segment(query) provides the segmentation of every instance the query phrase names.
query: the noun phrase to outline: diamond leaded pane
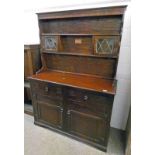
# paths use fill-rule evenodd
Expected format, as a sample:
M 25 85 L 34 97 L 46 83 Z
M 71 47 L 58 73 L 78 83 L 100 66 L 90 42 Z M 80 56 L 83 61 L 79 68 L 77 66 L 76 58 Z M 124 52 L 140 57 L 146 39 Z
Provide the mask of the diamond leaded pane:
M 57 48 L 57 37 L 53 36 L 46 36 L 45 39 L 45 48 L 47 49 L 56 50 Z
M 104 53 L 111 54 L 113 53 L 114 45 L 114 39 L 110 38 L 112 39 L 105 39 L 101 38 L 97 40 L 96 45 L 96 52 L 100 54 Z

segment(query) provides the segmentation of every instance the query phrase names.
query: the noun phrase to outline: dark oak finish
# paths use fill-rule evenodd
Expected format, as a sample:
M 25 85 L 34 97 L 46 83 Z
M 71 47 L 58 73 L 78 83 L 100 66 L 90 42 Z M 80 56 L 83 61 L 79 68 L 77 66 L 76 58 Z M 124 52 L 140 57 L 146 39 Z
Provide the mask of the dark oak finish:
M 37 44 L 33 44 L 35 45 L 24 45 L 24 78 L 27 79 L 27 77 L 33 75 L 35 72 L 36 74 L 36 71 L 40 69 L 41 65 L 40 54 L 40 46 Z
M 121 27 L 122 23 L 121 20 L 121 16 L 116 16 L 116 17 L 109 18 L 111 17 L 92 17 L 86 18 L 68 19 L 64 19 L 60 20 L 56 19 L 53 21 L 46 20 L 40 21 L 40 29 L 41 33 L 49 33 L 68 34 L 93 34 L 97 35 L 101 34 L 108 35 L 120 35 Z
M 45 13 L 38 13 L 38 16 L 39 20 L 56 19 L 68 18 L 81 17 L 90 17 L 107 16 L 114 16 L 123 15 L 124 13 L 124 9 L 125 11 L 126 6 L 119 6 L 115 7 L 111 7 L 99 8 L 89 9 L 73 10 L 67 11 L 55 12 L 47 13 L 49 12 Z
M 92 43 L 92 38 L 87 36 L 77 36 L 79 37 L 75 36 L 77 37 L 73 36 L 65 36 L 61 37 L 61 42 L 62 44 L 61 51 L 66 51 L 72 53 L 77 53 L 92 54 L 93 52 L 93 47 L 91 41 Z
M 112 108 L 116 87 L 116 82 L 115 77 L 119 53 L 119 49 L 121 38 L 121 34 L 123 19 L 123 15 L 125 10 L 125 6 L 111 7 L 94 9 L 76 10 L 59 12 L 43 13 L 38 14 L 40 32 L 41 48 L 42 67 L 36 74 L 29 77 L 31 86 L 31 93 L 32 95 L 35 124 L 45 127 L 83 142 L 102 150 L 106 152 L 108 140 Z
M 98 58 L 85 57 L 79 56 L 79 57 L 71 55 L 60 55 L 44 54 L 45 59 L 47 68 L 54 70 L 58 70 L 63 71 L 76 73 L 89 74 L 112 78 L 115 76 L 115 67 L 117 63 L 116 59 Z
M 110 94 L 115 94 L 115 89 L 113 85 L 113 80 L 107 79 L 101 78 L 103 77 L 96 76 L 84 75 L 80 74 L 63 72 L 59 71 L 54 71 L 55 70 L 51 71 L 45 71 L 35 75 L 31 76 L 31 79 L 36 80 L 36 85 L 37 89 L 34 91 L 37 91 L 42 94 L 42 93 L 49 94 L 49 92 L 45 92 L 44 89 L 46 89 L 46 86 L 49 86 L 47 83 L 45 84 L 42 82 L 39 81 L 44 81 L 49 82 L 50 85 L 51 81 L 52 83 L 56 83 L 61 85 L 74 87 L 76 88 L 80 88 L 88 90 L 91 90 L 99 92 L 104 92 Z M 55 92 L 57 92 L 56 89 Z
M 42 122 L 49 125 L 59 128 L 62 128 L 62 111 L 63 111 L 60 107 L 44 102 L 37 101 L 38 113 L 37 112 L 38 116 L 38 121 Z

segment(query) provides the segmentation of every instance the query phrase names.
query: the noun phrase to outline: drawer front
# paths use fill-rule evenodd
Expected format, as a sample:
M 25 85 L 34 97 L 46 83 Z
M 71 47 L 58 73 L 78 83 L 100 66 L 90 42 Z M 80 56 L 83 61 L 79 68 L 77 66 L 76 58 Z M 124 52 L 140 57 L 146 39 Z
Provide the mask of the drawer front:
M 82 108 L 98 114 L 99 115 L 106 117 L 110 119 L 111 112 L 113 100 L 113 97 L 107 96 L 105 96 L 99 93 L 95 93 L 87 91 L 82 91 L 74 89 L 70 89 L 67 94 L 68 94 L 67 99 L 68 104 L 69 108 L 75 107 L 74 106 L 78 108 Z
M 62 100 L 62 90 L 61 86 L 46 82 L 34 81 L 32 82 L 31 83 L 32 91 L 37 93 L 38 94 L 49 96 L 52 96 L 56 98 L 61 98 Z
M 85 139 L 89 140 L 96 143 L 106 144 L 107 132 L 108 130 L 107 121 L 102 118 L 85 111 L 81 111 L 76 109 L 70 109 L 72 110 L 68 110 L 67 114 L 68 122 L 68 132 L 72 134 L 82 138 Z
M 96 113 L 101 113 L 106 119 L 110 120 L 111 116 L 112 106 L 114 97 L 106 96 L 100 94 L 90 93 L 89 92 L 87 101 L 88 107 L 89 109 Z
M 52 126 L 56 128 L 62 129 L 63 125 L 63 108 L 62 108 L 58 106 L 52 105 L 47 103 L 41 102 L 38 101 L 37 104 L 37 119 L 38 121 L 48 125 Z
M 85 93 L 84 95 L 85 91 L 81 91 L 77 89 L 76 89 L 71 88 L 67 90 L 67 98 L 71 100 L 80 101 L 80 102 L 85 100 Z
M 63 102 L 62 98 L 50 96 L 47 96 L 38 94 L 37 96 L 36 94 L 36 100 L 39 102 L 44 102 L 52 105 L 56 105 L 62 107 L 63 103 Z

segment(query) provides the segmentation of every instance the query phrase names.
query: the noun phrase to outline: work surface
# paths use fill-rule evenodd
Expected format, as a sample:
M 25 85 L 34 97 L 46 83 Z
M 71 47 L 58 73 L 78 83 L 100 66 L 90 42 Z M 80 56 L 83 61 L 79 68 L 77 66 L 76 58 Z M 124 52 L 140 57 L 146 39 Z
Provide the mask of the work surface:
M 108 79 L 104 79 L 104 78 L 98 76 L 94 76 L 79 74 L 70 73 L 58 71 L 45 71 L 40 73 L 39 73 L 29 78 L 33 79 L 38 80 L 55 83 L 59 84 L 73 87 L 78 88 L 100 92 L 114 95 L 115 93 L 115 88 L 113 86 L 113 80 Z

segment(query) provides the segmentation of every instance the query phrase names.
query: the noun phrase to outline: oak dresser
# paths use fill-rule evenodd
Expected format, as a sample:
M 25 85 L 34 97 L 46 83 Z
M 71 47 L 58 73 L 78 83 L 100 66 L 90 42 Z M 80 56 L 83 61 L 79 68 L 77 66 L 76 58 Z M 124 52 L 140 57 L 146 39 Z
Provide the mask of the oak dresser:
M 41 50 L 42 68 L 34 75 L 29 78 L 31 86 L 31 90 L 33 103 L 34 117 L 34 123 L 65 135 L 93 146 L 101 150 L 106 151 L 108 142 L 111 114 L 116 88 L 117 81 L 115 80 L 115 76 L 117 67 L 123 22 L 123 18 L 126 6 L 118 6 L 116 7 L 97 8 L 91 9 L 75 10 L 56 12 L 38 13 L 38 19 L 40 32 Z

